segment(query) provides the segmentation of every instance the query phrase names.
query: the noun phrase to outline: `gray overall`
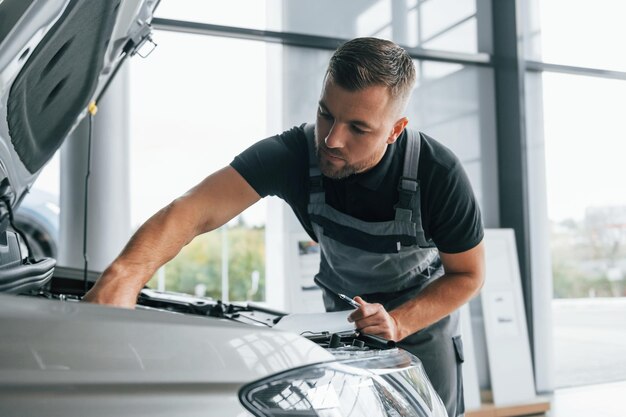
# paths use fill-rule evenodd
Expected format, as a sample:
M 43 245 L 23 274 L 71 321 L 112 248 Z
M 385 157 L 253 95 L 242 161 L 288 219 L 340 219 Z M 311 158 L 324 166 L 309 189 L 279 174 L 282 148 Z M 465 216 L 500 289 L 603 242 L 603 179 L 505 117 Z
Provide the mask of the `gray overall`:
M 321 172 L 319 170 L 314 141 L 314 125 L 308 124 L 305 128 L 309 149 L 309 176 L 310 194 L 308 210 L 314 232 L 319 242 L 321 255 L 320 269 L 314 280 L 323 290 L 326 311 L 345 310 L 351 308 L 334 294 L 342 293 L 352 297 L 358 295 L 368 302 L 381 303 L 389 312 L 413 297 L 444 273 L 438 251 L 431 240 L 426 239 L 421 220 L 420 194 L 417 176 L 421 139 L 420 135 L 407 129 L 407 143 L 402 176 L 399 183 L 399 200 L 395 207 L 395 220 L 380 222 L 367 222 L 342 213 L 326 204 Z M 464 408 L 461 369 L 463 355 L 459 327 L 459 314 L 458 310 L 443 319 L 403 339 L 398 345 L 416 355 L 421 361 L 432 383 L 444 402 L 450 417 L 463 416 Z

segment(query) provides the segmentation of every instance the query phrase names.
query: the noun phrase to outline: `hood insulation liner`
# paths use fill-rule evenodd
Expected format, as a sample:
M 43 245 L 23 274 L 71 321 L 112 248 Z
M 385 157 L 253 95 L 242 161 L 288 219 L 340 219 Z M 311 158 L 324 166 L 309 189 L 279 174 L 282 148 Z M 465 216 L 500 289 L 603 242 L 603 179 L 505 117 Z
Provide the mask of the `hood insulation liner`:
M 99 75 L 103 65 L 103 59 L 114 25 L 120 1 L 100 0 L 79 1 L 73 0 L 68 5 L 62 16 L 37 47 L 17 77 L 11 89 L 8 101 L 8 118 L 9 132 L 14 148 L 25 166 L 31 173 L 35 173 L 43 167 L 61 145 L 81 111 L 86 108 L 96 89 Z

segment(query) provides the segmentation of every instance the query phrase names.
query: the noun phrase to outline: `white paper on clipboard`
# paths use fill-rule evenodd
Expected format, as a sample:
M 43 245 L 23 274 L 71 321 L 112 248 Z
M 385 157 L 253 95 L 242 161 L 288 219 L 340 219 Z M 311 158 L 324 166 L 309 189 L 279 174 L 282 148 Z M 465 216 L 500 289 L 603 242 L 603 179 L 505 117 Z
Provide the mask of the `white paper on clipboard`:
M 353 331 L 355 327 L 354 323 L 348 322 L 347 318 L 354 310 L 325 313 L 298 313 L 292 314 L 282 317 L 280 321 L 274 326 L 274 328 L 300 334 L 306 332 L 318 333 L 326 331 L 332 333 L 347 331 Z

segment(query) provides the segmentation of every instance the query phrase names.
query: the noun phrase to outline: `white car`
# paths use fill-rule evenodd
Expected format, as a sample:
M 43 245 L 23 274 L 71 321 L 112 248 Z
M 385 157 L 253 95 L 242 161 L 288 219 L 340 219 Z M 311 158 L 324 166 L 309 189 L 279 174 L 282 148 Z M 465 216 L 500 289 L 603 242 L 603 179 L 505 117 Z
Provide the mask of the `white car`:
M 300 334 L 274 328 L 285 315 L 253 304 L 225 304 L 213 300 L 143 289 L 135 311 L 79 302 L 86 288 L 98 275 L 91 273 L 83 283 L 83 272 L 56 267 L 54 258 L 36 258 L 26 236 L 13 221 L 13 213 L 45 164 L 87 112 L 88 104 L 101 95 L 117 68 L 149 38 L 151 18 L 159 0 L 0 0 L 0 299 L 0 417 L 49 416 L 407 416 L 446 416 L 445 408 L 429 382 L 419 359 L 389 342 L 348 329 L 337 333 L 304 331 Z

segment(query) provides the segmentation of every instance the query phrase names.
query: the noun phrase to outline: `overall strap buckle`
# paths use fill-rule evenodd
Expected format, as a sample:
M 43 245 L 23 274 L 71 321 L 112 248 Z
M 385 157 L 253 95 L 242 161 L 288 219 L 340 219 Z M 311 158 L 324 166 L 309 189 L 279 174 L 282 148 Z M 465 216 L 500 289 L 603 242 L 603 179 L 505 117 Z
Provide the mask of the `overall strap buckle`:
M 405 221 L 410 221 L 414 218 L 413 213 L 415 205 L 415 197 L 419 190 L 419 181 L 413 178 L 409 178 L 401 175 L 398 185 L 399 197 L 398 203 L 395 205 L 396 220 Z

